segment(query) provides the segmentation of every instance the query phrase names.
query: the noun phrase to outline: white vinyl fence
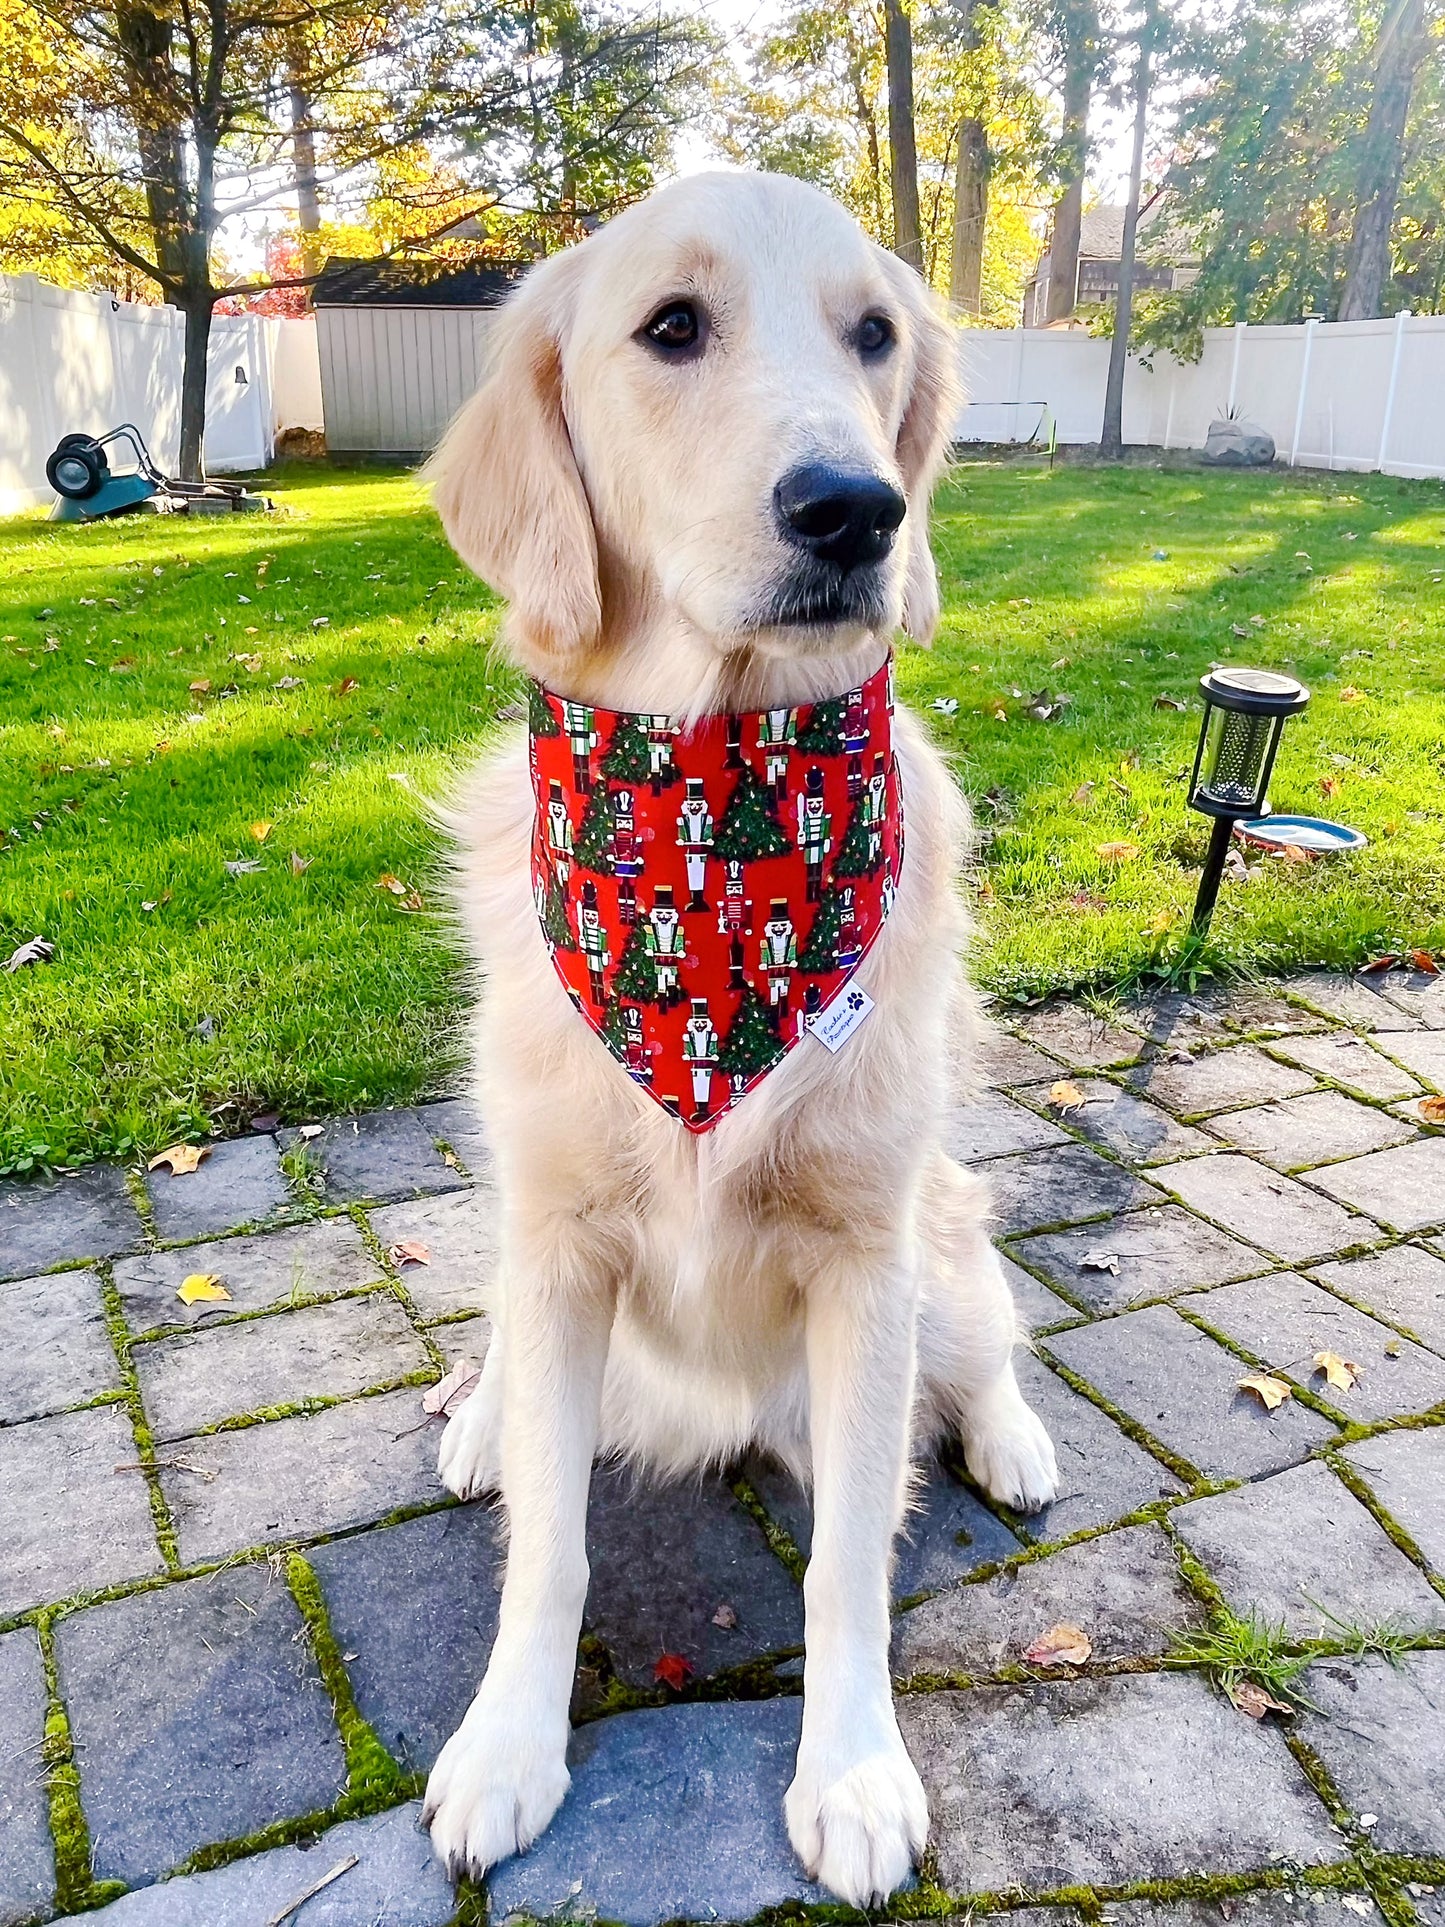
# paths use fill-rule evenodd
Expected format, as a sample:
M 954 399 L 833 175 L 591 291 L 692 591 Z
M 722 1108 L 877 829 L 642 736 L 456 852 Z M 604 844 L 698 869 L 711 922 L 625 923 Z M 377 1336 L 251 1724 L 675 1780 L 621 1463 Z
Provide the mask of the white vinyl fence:
M 59 289 L 30 276 L 0 277 L 0 515 L 53 499 L 44 474 L 45 460 L 62 435 L 72 432 L 101 433 L 127 420 L 138 426 L 160 468 L 173 470 L 178 452 L 183 319 L 177 310 L 115 301 L 111 297 Z M 212 471 L 260 470 L 269 462 L 277 433 L 286 426 L 321 427 L 321 411 L 314 320 L 285 321 L 255 316 L 215 317 L 210 344 L 205 462 Z
M 1168 448 L 1202 448 L 1210 421 L 1231 407 L 1272 434 L 1281 463 L 1339 470 L 1377 470 L 1406 477 L 1445 478 L 1445 317 L 1400 315 L 1390 320 L 1238 327 L 1206 331 L 1203 357 L 1191 365 L 1160 353 L 1149 368 L 1131 357 L 1126 376 L 1123 418 L 1124 442 Z M 1099 441 L 1110 343 L 1081 333 L 1021 329 L 1009 331 L 971 330 L 963 336 L 962 355 L 968 402 L 956 427 L 959 441 L 1003 442 L 1047 437 L 1051 415 L 1061 444 Z

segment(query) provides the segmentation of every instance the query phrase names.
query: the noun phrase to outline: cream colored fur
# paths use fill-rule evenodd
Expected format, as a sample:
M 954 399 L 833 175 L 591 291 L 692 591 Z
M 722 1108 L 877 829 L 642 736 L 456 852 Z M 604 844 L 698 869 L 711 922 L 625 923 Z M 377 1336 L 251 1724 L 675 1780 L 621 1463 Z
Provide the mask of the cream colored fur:
M 893 914 L 858 971 L 877 1008 L 838 1056 L 805 1042 L 713 1130 L 695 1137 L 639 1090 L 577 1015 L 548 961 L 529 882 L 532 793 L 524 741 L 510 740 L 483 763 L 457 806 L 462 909 L 486 982 L 474 1028 L 477 1088 L 497 1157 L 503 1253 L 484 1377 L 442 1438 L 441 1477 L 462 1497 L 501 1489 L 511 1540 L 497 1639 L 482 1688 L 431 1772 L 426 1808 L 437 1850 L 453 1870 L 479 1872 L 537 1837 L 567 1792 L 568 1704 L 588 1577 L 584 1538 L 589 1472 L 599 1452 L 679 1475 L 760 1445 L 813 1485 L 815 1532 L 805 1587 L 807 1652 L 802 1740 L 785 1814 L 805 1867 L 848 1902 L 877 1903 L 905 1879 L 927 1836 L 927 1803 L 895 1721 L 888 1674 L 890 1549 L 904 1512 L 912 1453 L 953 1432 L 985 1489 L 1020 1509 L 1045 1504 L 1055 1487 L 1054 1453 L 1013 1378 L 1014 1308 L 983 1227 L 983 1190 L 939 1148 L 954 1067 L 970 1058 L 976 1019 L 957 964 L 966 929 L 957 878 L 969 830 L 962 799 L 920 727 L 903 711 L 896 722 L 908 841 Z M 778 177 L 721 173 L 671 185 L 533 273 L 499 319 L 491 377 L 451 429 L 432 466 L 436 500 L 458 553 L 510 598 L 506 637 L 513 658 L 565 695 L 609 707 L 688 714 L 804 701 L 853 687 L 884 660 L 891 629 L 759 629 L 760 598 L 788 563 L 771 518 L 773 484 L 792 462 L 831 458 L 868 464 L 903 487 L 910 507 L 889 567 L 890 616 L 926 643 L 939 608 L 925 519 L 955 405 L 954 339 L 915 277 L 821 193 Z M 635 335 L 663 301 L 684 295 L 706 307 L 715 333 L 696 363 L 665 365 Z M 881 310 L 895 321 L 897 347 L 880 365 L 863 366 L 850 337 L 861 315 Z

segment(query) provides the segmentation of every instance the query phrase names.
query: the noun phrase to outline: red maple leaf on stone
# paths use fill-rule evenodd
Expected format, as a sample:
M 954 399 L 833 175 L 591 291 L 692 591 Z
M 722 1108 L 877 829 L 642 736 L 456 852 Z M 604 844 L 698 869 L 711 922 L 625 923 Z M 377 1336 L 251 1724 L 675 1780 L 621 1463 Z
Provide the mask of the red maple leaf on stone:
M 680 1654 L 663 1653 L 654 1666 L 654 1679 L 675 1691 L 681 1691 L 694 1676 L 695 1669 L 689 1660 Z

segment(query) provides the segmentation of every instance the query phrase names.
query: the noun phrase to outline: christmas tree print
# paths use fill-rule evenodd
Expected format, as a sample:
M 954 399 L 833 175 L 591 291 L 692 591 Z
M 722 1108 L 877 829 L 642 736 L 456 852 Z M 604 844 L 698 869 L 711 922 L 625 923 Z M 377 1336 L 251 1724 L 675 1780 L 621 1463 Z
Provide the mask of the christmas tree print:
M 805 973 L 824 973 L 834 971 L 842 929 L 842 901 L 840 892 L 831 888 L 819 904 L 806 942 L 799 956 L 798 969 Z
M 611 817 L 606 790 L 602 787 L 594 787 L 575 836 L 573 854 L 579 864 L 598 875 L 612 874 L 609 849 Z
M 621 1001 L 614 996 L 607 1005 L 603 1026 L 603 1035 L 609 1046 L 618 1057 L 624 1056 L 628 1038 Z
M 852 809 L 848 826 L 833 866 L 833 876 L 850 878 L 870 876 L 876 873 L 882 861 L 881 838 L 873 839 L 866 817 L 866 797 Z
M 680 773 L 670 758 L 654 779 L 646 716 L 624 713 L 619 717 L 611 743 L 601 763 L 602 772 L 609 777 L 635 786 L 652 783 L 655 789 L 670 787 L 681 780 Z
M 793 847 L 779 820 L 775 805 L 756 773 L 747 767 L 739 777 L 730 799 L 714 832 L 712 853 L 723 860 L 747 861 L 785 854 Z
M 720 1045 L 716 1069 L 729 1077 L 748 1079 L 767 1069 L 777 1058 L 782 1048 L 772 1014 L 760 996 L 750 985 L 744 989 L 738 1010 Z
M 841 753 L 847 706 L 845 698 L 821 701 L 813 705 L 807 722 L 798 731 L 796 748 L 801 752 L 826 755 Z
M 612 987 L 615 999 L 625 999 L 636 1004 L 656 1004 L 658 1000 L 656 969 L 647 952 L 643 924 L 635 926 L 624 948 L 613 978 Z
M 531 681 L 528 688 L 529 727 L 532 736 L 538 738 L 559 736 L 561 731 L 540 685 Z
M 542 927 L 547 940 L 558 949 L 570 952 L 577 950 L 576 941 L 569 923 L 566 894 L 554 876 L 547 882 Z

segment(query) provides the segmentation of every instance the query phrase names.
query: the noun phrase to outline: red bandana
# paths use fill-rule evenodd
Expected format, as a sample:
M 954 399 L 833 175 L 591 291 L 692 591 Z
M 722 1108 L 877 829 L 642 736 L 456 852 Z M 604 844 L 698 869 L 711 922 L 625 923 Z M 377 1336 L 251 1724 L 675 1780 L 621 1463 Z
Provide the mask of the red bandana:
M 712 715 L 679 730 L 667 716 L 616 712 L 562 700 L 536 683 L 530 701 L 530 762 L 536 805 L 531 874 L 538 914 L 556 970 L 580 1011 L 637 1083 L 693 1131 L 707 1130 L 794 1047 L 841 989 L 878 934 L 891 908 L 903 850 L 902 800 L 892 741 L 892 661 L 841 699 L 738 715 Z

